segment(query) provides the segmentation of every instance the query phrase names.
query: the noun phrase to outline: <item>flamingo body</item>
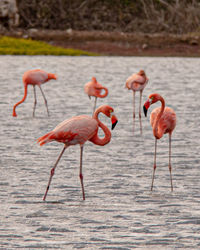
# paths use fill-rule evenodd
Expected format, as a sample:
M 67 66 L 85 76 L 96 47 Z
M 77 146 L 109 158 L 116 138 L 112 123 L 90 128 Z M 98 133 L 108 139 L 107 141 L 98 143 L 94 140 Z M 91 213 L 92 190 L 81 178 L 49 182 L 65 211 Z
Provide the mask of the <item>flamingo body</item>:
M 92 77 L 92 80 L 89 82 L 85 84 L 84 89 L 85 93 L 87 94 L 90 99 L 92 95 L 94 98 L 95 96 L 95 100 L 93 110 L 93 114 L 96 108 L 97 97 L 98 98 L 105 98 L 108 94 L 108 89 L 100 84 L 96 79 L 95 77 Z M 104 93 L 101 92 L 104 91 Z
M 68 146 L 79 144 L 81 149 L 80 154 L 80 175 L 79 175 L 81 183 L 82 190 L 83 200 L 85 200 L 85 195 L 83 182 L 82 165 L 83 146 L 85 142 L 89 140 L 96 145 L 103 146 L 110 142 L 111 138 L 111 132 L 98 118 L 99 113 L 101 112 L 106 116 L 111 118 L 112 125 L 112 129 L 114 128 L 117 122 L 117 119 L 113 112 L 114 112 L 113 108 L 107 105 L 101 105 L 95 112 L 92 117 L 84 115 L 73 117 L 64 121 L 59 124 L 51 131 L 38 139 L 38 144 L 42 145 L 47 143 L 53 141 L 64 143 L 64 147 L 56 162 L 54 166 L 51 170 L 49 181 L 47 187 L 43 200 L 45 200 L 48 192 L 51 181 L 55 171 L 55 169 L 65 150 Z M 105 136 L 101 139 L 98 135 L 98 131 L 99 127 L 104 131 Z
M 30 70 L 24 73 L 23 78 L 23 80 L 24 84 L 31 85 L 40 85 L 50 80 L 51 79 L 56 79 L 56 76 L 54 74 L 48 73 L 42 70 L 38 69 L 33 69 L 35 70 Z
M 158 125 L 158 133 L 157 135 L 154 131 L 154 136 L 158 139 L 159 139 L 164 135 L 162 134 L 170 133 L 173 131 L 176 125 L 176 115 L 174 111 L 174 110 L 169 107 L 165 107 L 165 108 L 162 115 L 159 120 Z M 152 128 L 154 125 L 154 124 L 158 119 L 158 114 L 160 113 L 161 109 L 159 106 L 158 108 L 156 108 L 151 112 L 150 121 Z
M 92 77 L 92 80 L 89 82 L 85 84 L 84 89 L 85 93 L 90 97 L 91 96 L 102 98 L 105 98 L 108 94 L 108 89 L 100 84 L 96 79 L 95 77 Z M 102 92 L 103 89 L 105 92 L 104 94 L 100 93 Z
M 98 127 L 98 122 L 94 119 L 91 117 L 84 115 L 80 115 L 82 116 L 77 116 L 66 120 L 62 122 L 58 125 L 50 132 L 44 136 L 38 139 L 38 143 L 39 141 L 41 146 L 42 145 L 51 141 L 56 140 L 54 141 L 65 143 L 67 146 L 79 144 L 83 144 L 97 133 Z
M 148 82 L 148 79 L 143 69 L 138 72 L 139 73 L 133 74 L 129 77 L 127 79 L 125 84 L 125 88 L 126 88 L 133 91 L 133 129 L 134 131 L 135 121 L 135 92 L 140 91 L 139 109 L 140 128 L 141 135 L 142 133 L 142 129 L 141 112 L 142 94 L 143 91 Z
M 176 126 L 176 115 L 173 109 L 169 107 L 165 107 L 165 101 L 163 97 L 156 93 L 150 95 L 148 100 L 145 103 L 143 107 L 145 115 L 146 117 L 148 109 L 150 105 L 159 101 L 161 102 L 161 107 L 156 108 L 151 112 L 150 121 L 151 125 L 153 129 L 153 134 L 155 138 L 155 144 L 154 163 L 153 172 L 151 190 L 153 189 L 154 178 L 155 174 L 156 166 L 157 143 L 158 139 L 162 138 L 163 134 L 169 134 L 169 168 L 171 184 L 171 190 L 173 191 L 172 175 L 171 158 L 171 137 L 172 133 Z
M 148 80 L 148 77 L 147 79 L 145 72 L 141 70 L 139 73 L 131 75 L 126 81 L 126 88 L 130 90 L 136 91 L 140 91 L 144 89 L 147 84 Z
M 24 73 L 23 77 L 24 91 L 24 96 L 21 101 L 18 102 L 14 105 L 13 110 L 13 116 L 15 117 L 17 116 L 16 111 L 16 107 L 20 104 L 24 102 L 27 96 L 27 89 L 28 85 L 32 85 L 33 86 L 34 94 L 34 99 L 35 99 L 33 111 L 33 117 L 35 114 L 35 110 L 37 102 L 36 97 L 36 92 L 35 87 L 36 85 L 39 87 L 44 99 L 48 115 L 49 115 L 48 107 L 46 98 L 43 91 L 42 92 L 41 84 L 42 84 L 52 79 L 56 80 L 57 78 L 58 77 L 54 74 L 45 72 L 45 71 L 38 69 L 33 69 L 35 70 L 30 70 Z

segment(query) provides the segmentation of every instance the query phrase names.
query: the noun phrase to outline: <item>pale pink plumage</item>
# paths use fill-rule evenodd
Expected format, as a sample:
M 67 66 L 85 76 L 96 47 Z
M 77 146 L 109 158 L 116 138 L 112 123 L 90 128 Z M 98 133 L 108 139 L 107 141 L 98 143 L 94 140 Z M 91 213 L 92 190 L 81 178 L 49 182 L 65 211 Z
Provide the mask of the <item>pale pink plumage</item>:
M 169 133 L 173 131 L 176 125 L 176 115 L 174 111 L 174 110 L 169 107 L 165 107 L 164 111 L 162 115 L 159 120 L 157 128 L 157 131 L 154 131 L 154 136 L 158 139 L 160 139 L 163 135 L 164 134 Z M 159 107 L 157 108 L 156 108 L 151 112 L 150 121 L 152 127 L 153 127 L 158 118 L 159 112 L 160 114 L 161 108 Z
M 136 91 L 140 91 L 144 89 L 147 84 L 148 80 L 148 79 L 145 74 L 144 71 L 140 71 L 139 73 L 131 75 L 126 81 L 126 88 L 128 88 L 130 90 Z
M 90 99 L 92 95 L 93 97 L 94 95 L 95 99 L 93 111 L 94 112 L 96 108 L 97 97 L 98 98 L 105 98 L 108 94 L 108 89 L 100 84 L 96 79 L 95 77 L 92 77 L 91 81 L 85 84 L 84 89 L 85 93 L 89 96 Z M 103 91 L 104 93 L 101 92 Z
M 111 118 L 112 125 L 112 129 L 114 128 L 117 122 L 117 119 L 113 112 L 114 112 L 113 108 L 107 105 L 102 105 L 97 109 L 92 117 L 84 115 L 74 117 L 66 120 L 57 125 L 52 131 L 43 136 L 38 139 L 38 143 L 41 145 L 53 141 L 64 143 L 64 147 L 56 162 L 54 166 L 51 170 L 51 174 L 43 200 L 45 200 L 55 169 L 62 155 L 67 147 L 73 145 L 80 144 L 81 151 L 80 160 L 80 178 L 82 189 L 83 199 L 85 199 L 85 195 L 83 182 L 82 167 L 82 162 L 83 146 L 86 141 L 90 141 L 97 145 L 103 146 L 110 142 L 111 137 L 111 133 L 109 129 L 98 119 L 98 114 L 101 112 L 107 116 Z M 102 139 L 98 135 L 98 131 L 99 127 L 102 129 L 105 135 Z
M 60 142 L 65 143 L 66 146 L 74 145 L 79 144 L 83 144 L 88 140 L 93 137 L 96 132 L 98 129 L 98 122 L 94 119 L 91 117 L 84 115 L 79 116 L 73 117 L 64 121 L 59 124 L 50 132 L 44 136 L 38 139 L 38 142 L 42 145 L 49 142 L 54 140 Z
M 141 109 L 142 97 L 142 93 L 144 89 L 148 82 L 148 79 L 144 71 L 145 70 L 140 70 L 139 72 L 130 76 L 126 81 L 125 86 L 128 90 L 132 90 L 133 92 L 133 129 L 134 131 L 135 121 L 135 92 L 140 91 L 139 109 L 140 129 L 140 131 L 142 135 L 142 130 L 141 113 Z
M 168 107 L 165 107 L 165 102 L 163 98 L 163 97 L 158 94 L 152 94 L 148 97 L 150 98 L 145 102 L 144 106 L 144 110 L 145 116 L 150 105 L 158 101 L 162 102 L 161 103 L 161 107 L 156 108 L 151 112 L 150 121 L 151 125 L 153 129 L 153 134 L 155 137 L 155 143 L 154 164 L 154 168 L 153 172 L 151 190 L 153 189 L 153 185 L 156 167 L 156 159 L 157 143 L 157 139 L 158 139 L 162 138 L 163 134 L 169 133 L 169 168 L 171 184 L 171 190 L 173 191 L 172 177 L 171 170 L 171 136 L 174 129 L 176 125 L 176 115 L 173 109 Z
M 48 107 L 46 98 L 43 91 L 42 92 L 41 84 L 42 84 L 52 79 L 56 80 L 57 78 L 58 77 L 54 74 L 45 72 L 45 71 L 38 69 L 33 69 L 35 70 L 30 70 L 24 73 L 23 77 L 24 91 L 24 96 L 21 101 L 20 101 L 14 105 L 13 110 L 13 116 L 16 117 L 17 115 L 15 110 L 18 105 L 24 102 L 27 96 L 27 89 L 28 85 L 33 85 L 34 95 L 35 102 L 34 100 L 33 116 L 35 116 L 35 110 L 37 102 L 36 97 L 36 92 L 35 87 L 36 85 L 39 87 L 45 102 L 45 105 L 47 110 L 48 116 L 49 114 Z

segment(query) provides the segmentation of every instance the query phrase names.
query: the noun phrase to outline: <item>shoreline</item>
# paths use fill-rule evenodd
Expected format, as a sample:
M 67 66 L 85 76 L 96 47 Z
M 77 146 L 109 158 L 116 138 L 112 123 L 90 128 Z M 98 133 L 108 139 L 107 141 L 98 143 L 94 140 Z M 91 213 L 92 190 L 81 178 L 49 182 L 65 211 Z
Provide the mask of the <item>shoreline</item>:
M 36 40 L 44 41 L 52 45 L 67 48 L 78 49 L 107 56 L 153 56 L 160 57 L 158 56 L 181 57 L 200 57 L 200 33 L 195 33 L 180 35 L 161 33 L 156 34 L 134 33 L 111 32 L 97 31 L 75 31 L 70 29 L 62 31 L 63 30 L 47 30 L 31 29 L 27 30 L 17 29 L 16 30 L 4 32 L 2 35 L 20 38 L 29 38 Z

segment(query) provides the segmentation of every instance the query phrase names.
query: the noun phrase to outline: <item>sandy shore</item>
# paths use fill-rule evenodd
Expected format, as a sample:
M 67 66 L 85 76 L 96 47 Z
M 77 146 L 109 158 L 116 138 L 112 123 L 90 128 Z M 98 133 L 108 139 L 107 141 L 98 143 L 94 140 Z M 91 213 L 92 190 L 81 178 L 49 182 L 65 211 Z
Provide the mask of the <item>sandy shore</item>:
M 25 31 L 20 29 L 12 31 L 10 31 L 3 34 L 18 37 L 30 38 L 45 41 L 53 45 L 61 46 L 67 48 L 82 49 L 91 52 L 99 53 L 104 55 L 125 56 L 175 56 L 200 57 L 200 34 L 194 34 L 178 35 L 162 33 L 162 34 L 127 33 L 117 32 L 89 31 L 75 31 L 70 29 L 65 31 L 57 30 L 46 30 L 30 29 Z

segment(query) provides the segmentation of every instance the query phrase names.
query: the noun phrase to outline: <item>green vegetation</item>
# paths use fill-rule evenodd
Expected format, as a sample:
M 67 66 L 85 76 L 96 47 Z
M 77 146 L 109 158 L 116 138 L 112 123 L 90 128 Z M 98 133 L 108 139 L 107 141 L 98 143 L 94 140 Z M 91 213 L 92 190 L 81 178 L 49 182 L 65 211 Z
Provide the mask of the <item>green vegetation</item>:
M 40 41 L 36 41 L 29 39 L 16 38 L 3 36 L 1 37 L 0 38 L 0 55 L 57 55 L 78 56 L 84 56 L 82 55 L 91 56 L 97 56 L 97 54 L 84 51 L 80 50 L 71 49 L 67 49 L 60 47 L 50 45 L 47 43 Z
M 176 34 L 185 34 L 189 32 L 194 32 L 198 31 L 200 22 L 200 0 L 83 0 L 61 0 L 57 1 L 47 0 L 42 1 L 36 0 L 32 1 L 22 0 L 17 0 L 18 4 L 20 20 L 19 27 L 26 30 L 31 29 L 36 29 L 65 30 L 70 29 L 80 31 L 85 30 L 90 31 L 94 30 L 109 31 L 117 31 L 125 33 L 130 32 L 157 33 L 164 32 Z

